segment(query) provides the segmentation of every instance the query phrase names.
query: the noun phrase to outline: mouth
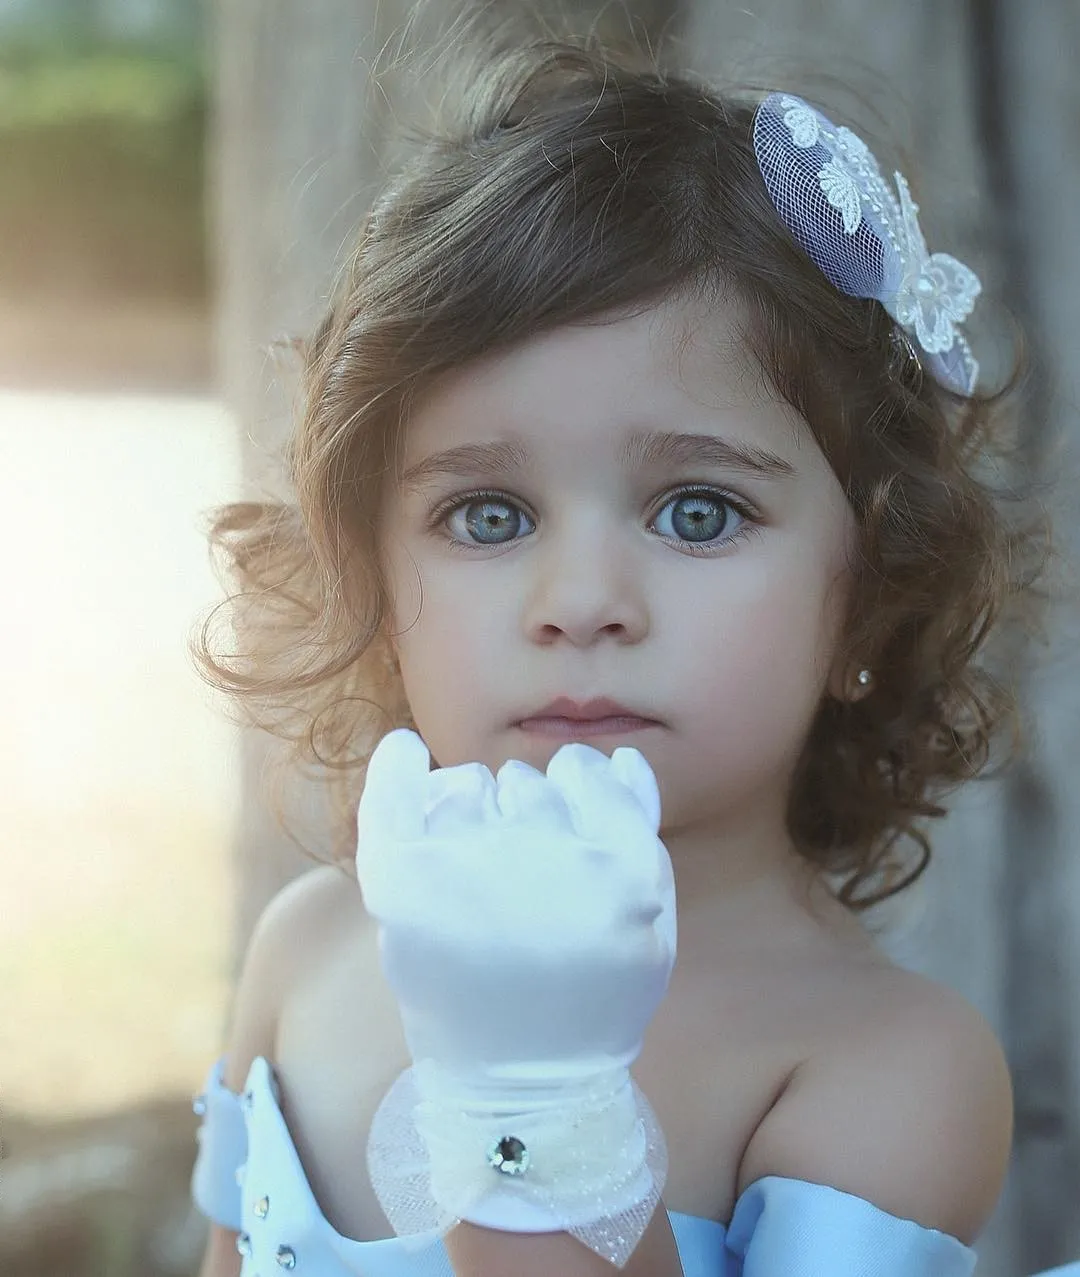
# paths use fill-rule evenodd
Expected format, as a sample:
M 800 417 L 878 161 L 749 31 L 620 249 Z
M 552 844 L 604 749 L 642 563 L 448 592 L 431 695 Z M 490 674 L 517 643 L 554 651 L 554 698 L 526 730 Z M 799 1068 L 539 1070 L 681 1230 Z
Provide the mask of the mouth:
M 532 734 L 571 740 L 608 735 L 622 735 L 658 726 L 658 722 L 607 698 L 599 698 L 578 702 L 566 697 L 559 697 L 535 713 L 518 721 L 515 726 Z

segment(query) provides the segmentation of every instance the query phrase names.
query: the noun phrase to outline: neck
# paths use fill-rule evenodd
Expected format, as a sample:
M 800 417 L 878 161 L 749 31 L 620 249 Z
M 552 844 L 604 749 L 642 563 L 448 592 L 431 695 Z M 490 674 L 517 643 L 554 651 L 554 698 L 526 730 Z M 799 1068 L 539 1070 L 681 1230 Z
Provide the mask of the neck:
M 819 870 L 796 852 L 780 810 L 758 810 L 734 819 L 715 820 L 660 832 L 671 857 L 675 878 L 679 921 L 691 927 L 700 919 L 713 932 L 719 923 L 728 937 L 757 929 L 765 915 L 810 923 L 853 934 L 862 927 L 832 895 Z

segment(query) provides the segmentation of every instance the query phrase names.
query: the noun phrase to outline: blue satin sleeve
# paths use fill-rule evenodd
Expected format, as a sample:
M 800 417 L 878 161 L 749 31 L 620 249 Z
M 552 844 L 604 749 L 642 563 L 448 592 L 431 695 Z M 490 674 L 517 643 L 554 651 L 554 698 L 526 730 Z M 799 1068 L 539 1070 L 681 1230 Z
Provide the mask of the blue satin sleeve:
M 742 1261 L 741 1277 L 970 1277 L 976 1265 L 976 1253 L 950 1235 L 889 1214 L 861 1198 L 822 1185 L 780 1177 L 766 1177 L 749 1186 L 740 1197 L 728 1229 L 727 1248 Z
M 195 1098 L 194 1109 L 203 1118 L 196 1134 L 198 1150 L 191 1181 L 192 1200 L 203 1215 L 224 1227 L 239 1231 L 241 1226 L 241 1188 L 237 1174 L 247 1161 L 247 1133 L 241 1098 L 225 1086 L 222 1080 L 223 1059 L 219 1059 L 210 1069 L 201 1094 Z

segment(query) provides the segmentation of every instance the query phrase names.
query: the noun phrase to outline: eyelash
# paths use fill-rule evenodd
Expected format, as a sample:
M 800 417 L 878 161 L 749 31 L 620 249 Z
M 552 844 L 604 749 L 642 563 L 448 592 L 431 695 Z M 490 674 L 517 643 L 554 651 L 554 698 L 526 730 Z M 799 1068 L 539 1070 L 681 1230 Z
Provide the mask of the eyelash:
M 708 485 L 684 485 L 668 492 L 656 515 L 679 497 L 697 496 L 719 501 L 734 510 L 743 521 L 737 530 L 717 543 L 693 543 L 658 534 L 666 543 L 678 545 L 680 549 L 698 557 L 706 557 L 760 532 L 760 516 L 748 503 L 728 491 Z M 430 513 L 428 526 L 431 531 L 444 525 L 450 516 L 458 510 L 474 502 L 488 500 L 501 502 L 516 509 L 523 509 L 520 503 L 509 497 L 506 493 L 490 489 L 481 489 L 457 495 L 442 502 Z M 515 542 L 492 543 L 488 544 L 463 542 L 447 535 L 447 543 L 453 550 L 467 553 L 500 548 Z

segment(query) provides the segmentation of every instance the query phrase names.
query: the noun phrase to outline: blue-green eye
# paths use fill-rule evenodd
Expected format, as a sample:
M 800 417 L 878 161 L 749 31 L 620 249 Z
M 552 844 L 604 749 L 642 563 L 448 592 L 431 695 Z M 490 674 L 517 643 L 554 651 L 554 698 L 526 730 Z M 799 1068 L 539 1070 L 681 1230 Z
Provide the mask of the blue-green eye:
M 679 492 L 669 500 L 655 520 L 656 525 L 670 511 L 670 517 L 664 520 L 671 524 L 671 532 L 657 526 L 657 531 L 663 536 L 699 544 L 707 543 L 732 534 L 732 523 L 743 518 L 731 500 L 719 494 L 701 490 Z
M 451 511 L 446 520 L 448 526 L 455 535 L 463 536 L 463 531 L 477 543 L 484 545 L 499 545 L 508 543 L 523 533 L 523 525 L 529 522 L 522 509 L 505 499 L 493 496 L 476 496 Z

